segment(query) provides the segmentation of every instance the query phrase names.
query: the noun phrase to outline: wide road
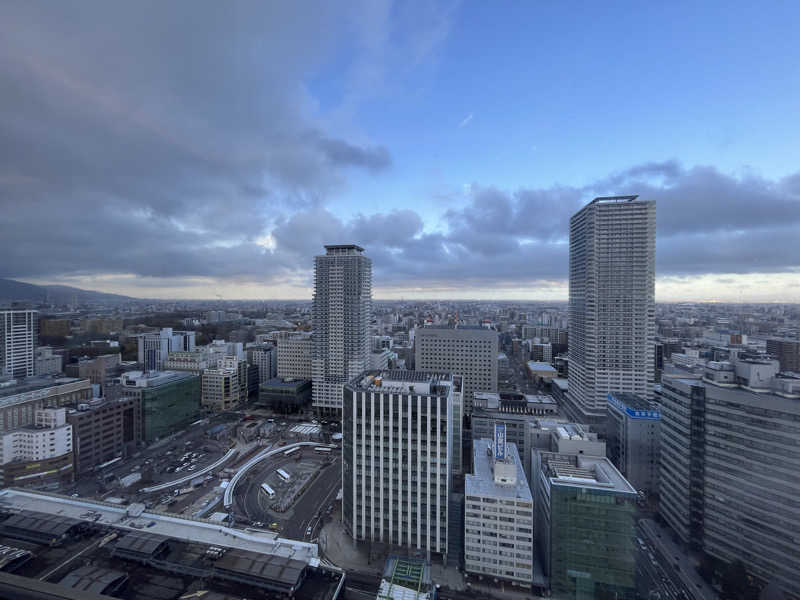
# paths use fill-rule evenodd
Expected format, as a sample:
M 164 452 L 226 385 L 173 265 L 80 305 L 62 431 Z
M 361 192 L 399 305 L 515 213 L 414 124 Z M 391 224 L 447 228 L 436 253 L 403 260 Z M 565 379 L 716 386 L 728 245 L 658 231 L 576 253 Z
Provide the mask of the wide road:
M 341 486 L 341 458 L 337 457 L 333 463 L 323 467 L 308 488 L 293 505 L 288 519 L 279 514 L 265 512 L 260 502 L 261 498 L 260 484 L 276 469 L 286 465 L 292 465 L 296 463 L 294 456 L 286 457 L 280 454 L 266 460 L 248 473 L 239 484 L 234 495 L 235 505 L 249 523 L 259 521 L 267 526 L 274 521 L 281 523 L 280 535 L 289 539 L 309 541 L 315 537 L 319 524 L 320 518 L 334 501 Z M 310 536 L 306 534 L 309 527 L 313 528 Z M 302 451 L 307 453 L 314 451 L 309 448 Z M 313 457 L 323 460 L 317 454 Z
M 325 466 L 312 484 L 294 505 L 294 516 L 285 526 L 283 534 L 286 538 L 308 541 L 316 537 L 316 532 L 319 525 L 320 518 L 327 510 L 328 506 L 332 504 L 341 485 L 341 458 L 337 458 L 334 462 L 329 465 Z M 311 535 L 305 534 L 310 526 L 312 530 Z

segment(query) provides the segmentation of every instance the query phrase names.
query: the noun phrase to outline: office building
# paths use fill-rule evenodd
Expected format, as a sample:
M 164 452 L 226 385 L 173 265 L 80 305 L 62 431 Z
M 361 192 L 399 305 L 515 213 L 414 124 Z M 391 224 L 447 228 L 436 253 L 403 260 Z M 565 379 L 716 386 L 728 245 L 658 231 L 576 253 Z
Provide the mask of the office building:
M 776 358 L 779 362 L 781 371 L 800 372 L 800 340 L 796 339 L 780 338 L 772 338 L 766 340 L 766 352 Z
M 529 480 L 530 470 L 530 425 L 536 423 L 539 418 L 558 416 L 558 408 L 552 397 L 543 395 L 528 395 L 517 392 L 480 392 L 474 393 L 472 419 L 471 419 L 473 439 L 493 438 L 496 424 L 504 424 L 507 442 L 514 444 L 521 458 L 526 476 Z M 465 465 L 465 471 L 469 470 L 469 465 Z
M 660 431 L 661 416 L 657 403 L 648 401 L 633 394 L 625 393 L 614 394 L 610 393 L 608 397 L 608 417 L 606 429 L 607 456 L 621 473 L 636 490 L 651 496 L 658 494 Z
M 29 487 L 41 489 L 55 489 L 70 483 L 74 480 L 72 437 L 72 426 L 65 421 L 66 408 L 40 408 L 35 411 L 34 423 L 17 428 L 0 434 L 0 487 Z
M 201 413 L 201 377 L 187 372 L 167 371 L 152 373 L 137 371 L 122 374 L 119 381 L 121 397 L 138 399 L 141 415 L 142 439 L 148 443 L 167 436 L 185 427 L 198 418 Z
M 448 550 L 448 502 L 451 483 L 451 464 L 453 411 L 452 405 L 456 390 L 456 376 L 415 371 L 391 370 L 379 372 L 366 372 L 345 386 L 342 417 L 343 449 L 343 524 L 354 540 L 375 542 L 439 554 L 446 558 Z
M 661 419 L 661 460 L 659 510 L 664 520 L 683 543 L 724 562 L 742 561 L 750 574 L 764 582 L 776 582 L 791 598 L 800 580 L 800 562 L 796 540 L 800 538 L 800 479 L 797 475 L 800 471 L 800 386 L 789 391 L 757 392 L 728 383 L 714 383 L 706 376 L 702 380 L 669 376 L 665 370 L 660 391 Z
M 143 367 L 144 371 L 158 371 L 162 370 L 170 352 L 176 352 L 180 351 L 191 352 L 195 350 L 195 331 L 174 331 L 170 328 L 162 328 L 160 331 L 138 335 L 138 361 Z
M 247 363 L 257 367 L 258 381 L 259 385 L 277 376 L 277 352 L 276 347 L 269 343 L 259 344 L 252 343 L 247 345 L 246 349 Z
M 570 418 L 580 423 L 601 424 L 606 416 L 607 393 L 612 392 L 635 393 L 648 401 L 653 398 L 655 325 L 654 281 L 655 271 L 655 202 L 639 200 L 636 195 L 597 198 L 571 217 L 570 225 L 569 348 L 569 390 L 564 408 Z
M 73 377 L 84 378 L 89 379 L 91 383 L 101 386 L 102 394 L 105 394 L 106 388 L 115 378 L 119 376 L 121 369 L 121 353 L 111 353 L 89 358 L 85 357 L 78 360 L 78 362 L 69 364 L 65 367 L 66 374 Z
M 268 598 L 272 600 L 334 600 L 343 596 L 344 571 L 321 562 L 317 545 L 234 528 L 213 519 L 186 516 L 147 509 L 144 504 L 117 505 L 107 502 L 13 489 L 0 491 L 4 515 L 0 530 L 4 543 L 9 544 L 6 569 L 0 573 L 0 597 L 18 600 L 105 600 L 124 597 L 130 600 L 174 599 L 219 600 L 226 598 Z M 35 553 L 23 551 L 25 567 L 12 574 L 7 572 L 19 554 L 13 553 L 13 547 L 35 548 Z
M 277 377 L 285 379 L 312 379 L 312 334 L 304 332 L 287 332 L 287 335 L 281 336 L 277 339 Z
M 613 598 L 628 600 L 635 598 L 636 568 L 634 550 L 637 493 L 606 457 L 541 452 L 534 473 L 535 536 L 539 562 L 554 598 L 577 600 L 589 598 Z
M 53 375 L 61 373 L 63 369 L 63 357 L 59 354 L 54 354 L 51 346 L 38 346 L 35 351 L 35 372 L 37 376 L 49 375 Z
M 312 384 L 310 380 L 298 379 L 287 379 L 275 378 L 260 385 L 258 400 L 259 404 L 274 411 L 284 413 L 296 413 L 309 407 L 312 397 Z
M 342 410 L 342 387 L 367 369 L 370 344 L 369 327 L 371 316 L 372 261 L 363 254 L 364 249 L 356 245 L 325 245 L 326 255 L 315 256 L 315 284 L 312 313 L 313 334 L 312 356 L 313 406 L 318 413 L 338 416 Z
M 464 385 L 464 410 L 466 414 L 472 415 L 473 396 L 476 391 L 496 392 L 498 371 L 498 335 L 496 331 L 480 326 L 427 326 L 415 329 L 415 369 L 422 371 L 447 372 L 463 376 Z
M 116 399 L 97 398 L 68 409 L 66 420 L 72 427 L 74 463 L 76 475 L 80 476 L 92 472 L 95 467 L 119 457 L 126 457 L 133 453 L 142 437 L 142 416 L 138 398 L 124 397 Z
M 505 425 L 497 424 L 492 438 L 475 439 L 473 446 L 474 475 L 465 475 L 465 518 L 464 522 L 465 572 L 493 579 L 498 578 L 527 587 L 531 585 L 533 573 L 533 502 L 528 482 L 515 444 L 505 441 Z
M 228 357 L 220 361 L 218 368 L 206 369 L 202 375 L 202 404 L 205 408 L 215 412 L 231 410 L 238 407 L 241 400 L 241 392 L 239 380 L 239 361 L 233 357 Z
M 191 352 L 178 351 L 169 353 L 168 357 L 163 366 L 164 370 L 190 372 L 199 375 L 206 369 L 216 367 L 219 357 L 215 355 L 209 359 L 209 353 L 199 349 Z
M 35 350 L 38 343 L 38 321 L 39 313 L 35 310 L 18 310 L 0 310 L 0 376 L 5 375 L 17 378 L 26 377 L 31 377 L 35 375 Z
M 88 379 L 81 379 L 61 377 L 40 376 L 19 381 L 14 379 L 0 379 L 0 433 L 21 427 L 35 424 L 35 414 L 37 410 L 48 408 L 56 408 L 89 401 L 92 396 L 92 385 Z

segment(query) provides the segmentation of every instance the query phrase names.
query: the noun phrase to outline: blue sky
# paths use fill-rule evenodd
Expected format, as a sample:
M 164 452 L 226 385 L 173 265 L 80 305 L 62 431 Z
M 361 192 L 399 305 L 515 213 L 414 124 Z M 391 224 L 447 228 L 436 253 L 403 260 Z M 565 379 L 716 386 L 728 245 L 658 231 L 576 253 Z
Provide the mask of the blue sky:
M 794 241 L 800 222 L 799 112 L 800 82 L 799 4 L 795 3 L 721 3 L 383 2 L 366 0 L 337 6 L 316 2 L 273 4 L 240 2 L 224 7 L 207 2 L 115 6 L 90 1 L 62 13 L 44 3 L 6 4 L 0 12 L 11 33 L 0 44 L 0 85 L 9 92 L 0 99 L 0 152 L 9 158 L 0 170 L 0 201 L 14 208 L 0 228 L 7 259 L 0 275 L 38 282 L 65 283 L 140 296 L 213 298 L 218 288 L 228 297 L 309 297 L 312 258 L 326 242 L 355 242 L 364 245 L 375 262 L 375 296 L 565 298 L 568 216 L 596 194 L 635 193 L 658 201 L 658 299 L 800 301 L 800 251 Z M 31 223 L 55 234 L 31 244 Z

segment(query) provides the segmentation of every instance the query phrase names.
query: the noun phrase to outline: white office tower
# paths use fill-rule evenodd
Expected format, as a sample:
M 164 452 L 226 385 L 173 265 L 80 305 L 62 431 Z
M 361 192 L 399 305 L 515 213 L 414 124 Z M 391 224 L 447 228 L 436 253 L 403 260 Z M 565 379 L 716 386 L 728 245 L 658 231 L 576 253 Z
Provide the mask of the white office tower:
M 565 408 L 570 418 L 580 423 L 599 424 L 605 420 L 608 393 L 632 393 L 648 400 L 653 398 L 655 317 L 654 293 L 656 217 L 656 202 L 638 200 L 638 196 L 597 197 L 572 217 L 570 223 L 569 350 L 569 390 Z
M 35 375 L 35 351 L 38 341 L 38 310 L 1 310 L 0 315 L 0 375 L 8 375 L 14 377 L 30 377 Z
M 375 542 L 439 554 L 446 558 L 448 547 L 448 501 L 451 482 L 451 460 L 453 411 L 452 406 L 459 378 L 448 374 L 401 370 L 369 371 L 344 386 L 342 419 L 343 445 L 342 483 L 343 487 L 343 524 L 354 540 Z
M 143 365 L 144 371 L 160 371 L 164 369 L 164 364 L 168 359 L 169 352 L 194 352 L 196 331 L 174 331 L 170 328 L 163 328 L 157 332 L 142 334 L 138 336 L 138 362 Z
M 370 343 L 369 328 L 371 316 L 371 288 L 372 264 L 370 259 L 363 255 L 364 249 L 356 245 L 325 245 L 326 255 L 315 256 L 315 285 L 312 316 L 313 330 L 312 364 L 313 406 L 318 413 L 338 416 L 342 406 L 342 389 L 344 384 L 356 377 L 368 368 Z
M 506 441 L 504 424 L 496 424 L 494 440 L 486 439 L 475 440 L 473 444 L 474 462 L 474 475 L 465 475 L 465 571 L 493 579 L 500 578 L 525 586 L 531 586 L 533 575 L 533 502 L 531 493 L 516 446 Z

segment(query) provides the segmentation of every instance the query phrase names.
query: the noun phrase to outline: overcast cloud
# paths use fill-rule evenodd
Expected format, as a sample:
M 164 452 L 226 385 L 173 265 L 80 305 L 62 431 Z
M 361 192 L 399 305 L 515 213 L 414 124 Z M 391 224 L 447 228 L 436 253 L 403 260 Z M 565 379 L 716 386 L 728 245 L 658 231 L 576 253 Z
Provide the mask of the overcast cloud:
M 380 178 L 394 167 L 393 149 L 367 136 L 357 126 L 357 104 L 397 85 L 389 74 L 423 65 L 448 36 L 449 11 L 428 13 L 411 36 L 399 34 L 389 6 L 367 1 L 359 3 L 131 3 L 88 2 L 60 4 L 5 3 L 0 9 L 0 211 L 0 276 L 41 280 L 104 275 L 229 281 L 308 285 L 313 257 L 325 243 L 360 243 L 375 262 L 375 287 L 436 286 L 459 287 L 546 285 L 566 278 L 568 217 L 595 195 L 635 193 L 658 202 L 658 276 L 790 272 L 800 266 L 800 173 L 772 181 L 751 173 L 725 174 L 710 166 L 687 168 L 678 161 L 640 163 L 585 186 L 507 190 L 498 182 L 475 182 L 458 205 L 443 212 L 438 230 L 426 226 L 418 211 L 400 206 L 388 213 L 371 213 L 367 199 L 358 217 L 344 220 L 332 212 L 330 203 L 354 175 Z M 322 108 L 306 83 L 331 61 L 342 61 L 346 92 L 337 106 Z M 409 197 L 411 207 L 434 199 Z M 142 286 L 157 287 L 160 279 L 146 279 Z

